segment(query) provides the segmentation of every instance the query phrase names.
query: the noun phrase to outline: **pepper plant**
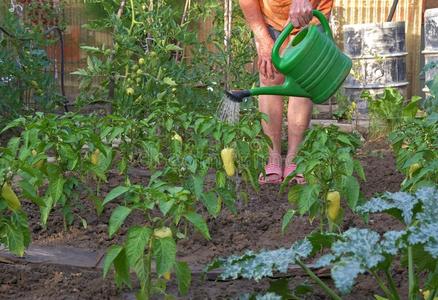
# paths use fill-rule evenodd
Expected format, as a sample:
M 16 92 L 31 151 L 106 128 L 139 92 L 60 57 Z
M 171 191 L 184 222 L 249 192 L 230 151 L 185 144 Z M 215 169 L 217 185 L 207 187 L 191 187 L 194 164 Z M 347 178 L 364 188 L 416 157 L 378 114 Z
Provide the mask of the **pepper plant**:
M 398 128 L 393 131 L 389 136 L 390 141 L 396 158 L 397 168 L 406 176 L 402 184 L 402 188 L 408 191 L 412 191 L 422 186 L 438 182 L 438 139 L 437 135 L 438 129 L 438 114 L 435 113 L 428 116 L 401 123 Z
M 354 158 L 354 154 L 361 143 L 359 135 L 341 132 L 338 127 L 332 125 L 328 127 L 314 126 L 307 133 L 300 149 L 294 160 L 298 167 L 295 171 L 287 177 L 282 185 L 282 190 L 287 189 L 289 180 L 298 174 L 303 174 L 307 183 L 303 185 L 293 185 L 288 192 L 288 200 L 294 206 L 284 216 L 282 227 L 283 231 L 297 212 L 301 215 L 308 214 L 311 220 L 318 218 L 320 225 L 320 230 L 324 231 L 327 224 L 330 230 L 340 224 L 343 218 L 343 211 L 340 200 L 345 199 L 350 209 L 354 210 L 361 200 L 359 183 L 357 177 L 365 181 L 365 174 L 359 161 Z

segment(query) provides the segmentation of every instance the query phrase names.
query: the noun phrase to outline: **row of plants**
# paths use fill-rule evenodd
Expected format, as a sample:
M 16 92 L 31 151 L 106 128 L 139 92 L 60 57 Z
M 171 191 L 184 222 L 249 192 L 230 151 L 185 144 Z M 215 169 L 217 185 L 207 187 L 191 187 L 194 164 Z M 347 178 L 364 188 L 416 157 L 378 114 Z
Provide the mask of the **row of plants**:
M 283 231 L 297 213 L 308 216 L 310 222 L 318 220 L 320 228 L 302 240 L 296 242 L 289 248 L 258 252 L 249 251 L 242 255 L 217 259 L 208 266 L 205 271 L 220 268 L 222 272 L 221 279 L 244 278 L 258 280 L 272 276 L 276 273 L 286 273 L 291 263 L 300 266 L 330 299 L 339 299 L 353 290 L 359 274 L 368 274 L 374 278 L 383 295 L 375 295 L 375 299 L 417 299 L 420 295 L 427 300 L 435 299 L 438 292 L 438 264 L 436 246 L 438 240 L 436 223 L 438 168 L 437 154 L 438 150 L 438 114 L 432 109 L 419 110 L 424 107 L 418 96 L 406 102 L 396 89 L 386 89 L 384 93 L 374 98 L 364 92 L 363 97 L 369 102 L 372 125 L 380 124 L 372 128 L 372 136 L 386 135 L 395 156 L 396 167 L 406 177 L 401 184 L 401 192 L 381 194 L 366 202 L 360 194 L 357 178 L 365 180 L 364 172 L 359 162 L 354 160 L 353 155 L 361 141 L 352 134 L 339 134 L 336 127 L 310 129 L 296 159 L 298 167 L 294 174 L 303 173 L 308 184 L 288 187 L 288 199 L 293 207 L 284 215 L 282 227 Z M 343 207 L 347 207 L 367 221 L 372 213 L 387 213 L 404 224 L 404 228 L 397 231 L 387 231 L 382 234 L 366 228 L 350 228 L 344 232 L 336 231 L 342 219 Z M 294 291 L 287 287 L 289 280 L 272 281 L 267 295 L 244 295 L 243 299 L 299 299 L 312 291 L 312 286 L 300 284 Z M 336 290 L 321 280 L 305 262 L 316 257 L 314 268 L 329 268 Z M 405 295 L 399 290 L 393 277 L 400 264 L 408 276 L 408 291 Z M 340 200 L 346 200 L 346 204 L 342 205 Z
M 101 214 L 107 204 L 120 198 L 109 220 L 109 236 L 113 237 L 129 215 L 135 211 L 142 213 L 145 221 L 143 227 L 135 226 L 129 229 L 123 245 L 116 245 L 109 250 L 105 263 L 105 275 L 112 264 L 115 268 L 117 284 L 128 283 L 128 268 L 135 271 L 141 283 L 140 295 L 147 298 L 151 295 L 153 286 L 162 288 L 162 277 L 174 269 L 186 277 L 180 279 L 182 292 L 187 290 L 187 264 L 175 262 L 177 240 L 188 238 L 192 226 L 206 238 L 211 238 L 202 213 L 216 217 L 225 206 L 236 214 L 236 199 L 247 199 L 249 186 L 258 190 L 257 178 L 266 158 L 268 141 L 262 134 L 258 114 L 248 115 L 235 125 L 224 123 L 214 117 L 191 112 L 174 102 L 163 99 L 146 119 L 139 121 L 110 115 L 105 117 L 68 114 L 62 116 L 38 114 L 34 117 L 16 119 L 1 131 L 20 129 L 21 135 L 10 139 L 0 153 L 0 183 L 2 187 L 0 217 L 0 241 L 16 254 L 23 255 L 30 241 L 30 234 L 22 202 L 29 201 L 40 208 L 41 222 L 45 227 L 52 211 L 59 210 L 63 213 L 66 228 L 78 217 L 86 226 L 86 220 L 73 211 L 84 206 L 84 190 L 87 198 L 95 206 L 97 215 Z M 147 184 L 131 184 L 128 171 L 131 166 L 146 168 L 152 172 Z M 100 188 L 107 184 L 109 173 L 115 169 L 125 181 L 104 196 Z M 158 279 L 152 286 L 150 277 L 152 261 L 157 264 Z M 207 185 L 207 174 L 212 174 L 215 183 Z M 166 116 L 173 112 L 173 117 Z M 235 173 L 240 179 L 236 181 Z

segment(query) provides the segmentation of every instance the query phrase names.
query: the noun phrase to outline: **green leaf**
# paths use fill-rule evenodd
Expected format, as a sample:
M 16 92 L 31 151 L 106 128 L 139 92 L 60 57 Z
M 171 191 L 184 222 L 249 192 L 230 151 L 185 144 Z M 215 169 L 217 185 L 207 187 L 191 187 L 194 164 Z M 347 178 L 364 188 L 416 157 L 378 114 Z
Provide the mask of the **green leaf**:
M 204 178 L 199 176 L 194 176 L 192 177 L 193 183 L 193 187 L 195 196 L 199 199 L 201 198 L 203 191 Z
M 7 240 L 7 244 L 9 251 L 21 257 L 24 255 L 25 247 L 24 242 L 24 238 L 23 234 L 21 230 L 15 226 L 7 226 L 8 228 L 6 231 Z
M 178 287 L 180 294 L 185 295 L 187 294 L 191 283 L 191 271 L 187 263 L 188 262 L 176 262 L 175 267 L 176 275 L 178 283 Z
M 21 140 L 20 137 L 12 137 L 8 142 L 7 147 L 10 151 L 13 156 L 15 157 L 17 153 L 19 145 Z
M 105 256 L 103 267 L 103 273 L 104 279 L 108 273 L 109 270 L 117 256 L 120 254 L 123 249 L 123 247 L 119 245 L 114 245 L 110 247 Z
M 201 201 L 205 206 L 210 214 L 215 217 L 219 214 L 220 210 L 220 208 L 218 198 L 214 192 L 210 192 L 203 194 L 201 198 Z
M 175 199 L 168 199 L 167 197 L 163 197 L 159 199 L 159 208 L 161 212 L 165 217 L 167 214 L 171 209 L 175 203 Z
M 298 185 L 293 185 L 289 190 L 288 195 L 288 199 L 289 203 L 298 203 L 298 201 L 300 197 L 300 195 L 303 189 L 303 187 L 304 186 L 296 184 Z
M 359 160 L 354 160 L 354 170 L 361 180 L 366 181 L 366 178 L 364 170 Z
M 320 185 L 318 184 L 311 184 L 313 185 L 308 184 L 303 187 L 303 190 L 300 196 L 301 196 L 298 203 L 299 209 L 299 213 L 302 215 L 309 211 L 312 205 L 317 202 L 319 193 L 320 191 Z
M 20 125 L 24 125 L 24 124 L 26 120 L 24 117 L 20 117 L 20 118 L 14 120 L 5 126 L 0 132 L 0 135 L 9 129 L 16 127 Z
M 282 279 L 277 279 L 270 282 L 270 286 L 267 292 L 275 293 L 277 295 L 281 296 L 280 299 L 293 299 L 289 289 L 289 282 L 288 278 L 280 278 Z
M 46 225 L 47 224 L 47 220 L 51 210 L 52 210 L 54 204 L 53 200 L 51 196 L 47 196 L 43 199 L 45 203 L 45 206 L 40 208 L 41 216 L 40 216 L 42 225 Z
M 34 185 L 30 184 L 29 181 L 25 180 L 21 180 L 19 184 L 22 189 L 23 193 L 23 195 L 27 198 L 29 198 L 32 202 L 36 204 L 40 207 L 45 207 L 45 202 L 37 195 L 37 191 Z
M 350 208 L 354 210 L 356 207 L 359 199 L 360 187 L 358 183 L 356 178 L 352 176 L 346 176 L 345 179 L 345 185 L 344 187 L 348 203 Z
M 152 234 L 152 230 L 147 227 L 134 226 L 128 230 L 127 235 L 125 242 L 125 249 L 129 265 L 133 268 L 139 278 L 140 281 L 145 281 L 147 276 L 147 275 L 144 263 L 144 253 L 147 246 L 150 238 Z
M 115 259 L 114 261 L 115 275 L 115 279 L 116 285 L 120 287 L 124 284 L 130 287 L 130 282 L 129 267 L 125 251 L 124 248 Z
M 289 209 L 283 217 L 281 230 L 283 235 L 285 230 L 294 216 L 296 212 L 295 210 L 291 209 Z
M 340 134 L 337 136 L 337 140 L 340 141 L 340 142 L 350 146 L 353 146 L 351 142 L 347 136 L 345 135 Z
M 177 45 L 173 44 L 168 44 L 168 46 L 167 44 L 165 48 L 166 50 L 167 51 L 179 51 L 183 50 L 182 48 Z
M 162 275 L 166 272 L 170 272 L 174 265 L 176 261 L 176 243 L 172 237 L 167 237 L 165 238 L 153 239 L 153 252 L 156 259 L 156 265 L 158 275 Z
M 126 186 L 118 186 L 109 192 L 105 198 L 102 205 L 104 205 L 118 197 L 127 192 L 130 188 Z
M 49 183 L 49 188 L 51 196 L 55 204 L 57 203 L 57 202 L 61 197 L 63 193 L 63 190 L 65 182 L 66 182 L 64 178 L 60 177 L 59 177 Z
M 163 79 L 163 83 L 164 83 L 170 86 L 175 86 L 177 85 L 175 81 L 171 78 L 170 77 L 166 77 Z
M 113 212 L 110 218 L 109 223 L 109 237 L 111 238 L 118 230 L 128 216 L 131 212 L 131 209 L 127 207 L 123 206 L 118 206 Z
M 208 240 L 212 239 L 211 238 L 209 232 L 208 227 L 205 221 L 202 217 L 202 216 L 198 214 L 195 212 L 190 212 L 185 215 L 185 217 L 186 219 L 191 222 L 200 233 Z
M 390 300 L 388 298 L 380 296 L 376 294 L 375 296 L 374 294 L 375 299 L 378 300 Z
M 231 191 L 225 188 L 218 188 L 217 191 L 220 196 L 223 200 L 223 202 L 225 205 L 233 214 L 237 214 L 237 211 L 235 203 L 235 197 Z M 244 200 L 247 200 L 248 196 L 244 191 L 241 191 L 241 194 L 240 194 Z M 244 202 L 247 203 L 247 201 Z

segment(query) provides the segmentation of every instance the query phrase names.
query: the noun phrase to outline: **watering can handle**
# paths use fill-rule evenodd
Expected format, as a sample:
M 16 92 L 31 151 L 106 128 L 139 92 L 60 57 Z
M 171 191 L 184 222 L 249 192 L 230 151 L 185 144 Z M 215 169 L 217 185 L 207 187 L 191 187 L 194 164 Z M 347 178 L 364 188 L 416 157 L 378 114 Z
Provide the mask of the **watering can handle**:
M 280 62 L 281 58 L 280 57 L 280 51 L 281 47 L 286 40 L 288 36 L 293 32 L 294 27 L 292 23 L 289 23 L 284 29 L 282 32 L 279 36 L 273 47 L 272 52 L 272 60 L 276 66 L 276 62 Z M 324 14 L 317 10 L 312 10 L 313 16 L 317 17 L 321 24 L 323 28 L 326 35 L 332 40 L 333 40 L 333 35 L 327 20 Z

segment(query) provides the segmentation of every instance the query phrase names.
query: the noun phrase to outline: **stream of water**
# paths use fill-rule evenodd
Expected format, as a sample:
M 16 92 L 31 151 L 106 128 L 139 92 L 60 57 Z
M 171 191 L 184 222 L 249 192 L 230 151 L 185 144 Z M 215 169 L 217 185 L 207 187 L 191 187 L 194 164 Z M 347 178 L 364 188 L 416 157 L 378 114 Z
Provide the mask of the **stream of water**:
M 233 124 L 239 122 L 240 114 L 240 103 L 233 101 L 226 95 L 224 95 L 218 107 L 217 114 L 220 119 L 220 120 Z

